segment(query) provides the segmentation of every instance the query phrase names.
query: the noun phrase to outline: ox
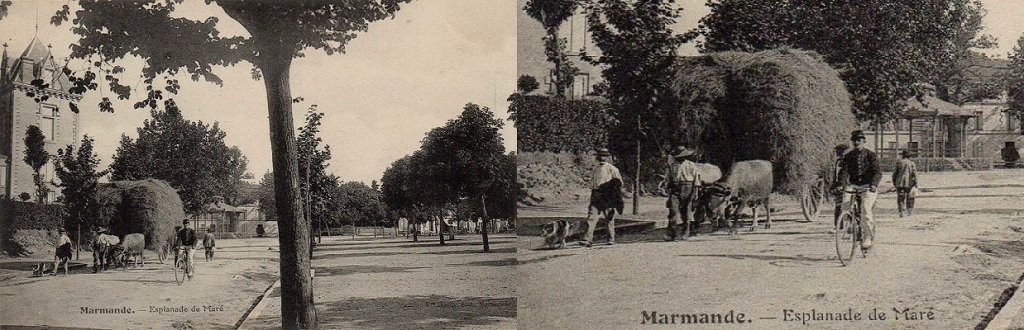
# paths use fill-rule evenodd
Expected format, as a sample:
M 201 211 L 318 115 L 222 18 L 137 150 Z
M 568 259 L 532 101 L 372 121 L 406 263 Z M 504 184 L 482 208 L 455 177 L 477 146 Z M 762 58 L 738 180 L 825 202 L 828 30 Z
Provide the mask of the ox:
M 704 194 L 699 202 L 702 209 L 716 219 L 722 219 L 729 215 L 733 216 L 730 233 L 736 233 L 740 214 L 743 207 L 750 207 L 753 214 L 751 232 L 757 227 L 757 206 L 762 206 L 767 210 L 765 228 L 770 228 L 771 224 L 770 195 L 773 189 L 773 170 L 772 165 L 769 161 L 761 160 L 749 160 L 734 163 L 731 167 L 727 176 L 718 182 L 705 189 L 710 193 Z
M 134 266 L 138 266 L 140 263 L 144 267 L 144 260 L 143 253 L 145 246 L 145 236 L 141 233 L 133 233 L 125 236 L 124 240 L 122 244 L 123 249 L 122 262 L 127 269 L 128 262 L 135 257 L 133 262 Z

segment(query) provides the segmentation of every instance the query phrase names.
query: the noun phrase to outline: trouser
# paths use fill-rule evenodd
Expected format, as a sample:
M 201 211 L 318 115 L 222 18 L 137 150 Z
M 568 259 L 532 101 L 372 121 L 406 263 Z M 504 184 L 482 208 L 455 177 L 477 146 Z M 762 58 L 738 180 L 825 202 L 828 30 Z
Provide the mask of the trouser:
M 105 246 L 93 245 L 93 269 L 94 273 L 99 272 L 105 270 L 106 266 L 106 253 L 109 247 Z
M 915 198 L 909 196 L 912 189 L 912 187 L 897 187 L 897 198 L 898 208 L 900 216 L 903 216 L 904 214 L 911 215 L 914 204 Z
M 185 252 L 185 256 L 181 256 L 178 258 L 185 257 L 188 264 L 188 276 L 192 276 L 194 272 L 194 260 L 195 248 L 189 247 L 180 249 Z
M 615 209 L 610 209 L 602 210 L 592 205 L 588 209 L 588 216 L 585 224 L 587 227 L 583 237 L 582 242 L 589 243 L 593 242 L 593 237 L 596 226 L 603 213 L 607 221 L 607 228 L 609 235 L 609 242 L 614 242 L 615 238 L 614 221 Z
M 863 248 L 870 248 L 872 245 L 875 232 L 875 228 L 873 222 L 873 209 L 877 196 L 877 192 L 866 191 L 862 193 L 861 206 L 861 219 L 863 239 L 862 244 Z M 848 193 L 843 193 L 842 208 L 843 212 L 846 212 L 850 210 L 853 195 Z
M 212 260 L 214 256 L 214 248 L 212 247 L 207 247 L 205 248 L 205 252 L 206 260 L 208 261 Z
M 690 226 L 694 218 L 693 203 L 693 194 L 694 186 L 690 184 L 681 184 L 669 194 L 668 206 L 669 210 L 667 233 L 668 237 L 673 239 L 677 236 L 678 230 L 678 224 L 681 218 L 683 218 L 682 228 L 684 231 L 684 237 L 690 236 Z

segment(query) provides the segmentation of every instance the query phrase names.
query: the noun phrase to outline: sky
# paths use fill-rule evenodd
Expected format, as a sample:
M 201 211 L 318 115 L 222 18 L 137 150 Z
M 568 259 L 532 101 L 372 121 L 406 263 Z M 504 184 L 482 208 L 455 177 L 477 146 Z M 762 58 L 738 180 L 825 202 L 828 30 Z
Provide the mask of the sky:
M 1024 33 L 1024 0 L 980 0 L 988 13 L 984 19 L 986 33 L 996 37 L 998 46 L 991 49 L 980 50 L 980 52 L 996 58 L 1006 58 L 1013 48 L 1017 41 Z M 686 31 L 697 27 L 699 19 L 711 11 L 705 6 L 706 0 L 676 0 L 677 4 L 684 9 L 680 18 L 675 26 L 677 31 Z M 680 48 L 680 56 L 697 55 L 696 43 L 689 43 Z
M 515 90 L 516 5 L 510 0 L 429 0 L 406 3 L 393 19 L 372 23 L 369 29 L 347 45 L 345 54 L 327 55 L 320 51 L 308 50 L 305 57 L 294 59 L 291 74 L 292 97 L 302 97 L 304 101 L 293 106 L 294 125 L 300 127 L 308 106 L 315 104 L 324 115 L 320 134 L 333 153 L 328 170 L 345 181 L 378 182 L 384 170 L 394 161 L 417 150 L 425 133 L 457 117 L 465 104 L 472 102 L 491 108 L 500 119 L 508 119 L 506 97 Z M 257 180 L 272 168 L 266 98 L 263 83 L 251 78 L 252 65 L 244 62 L 238 65 L 214 70 L 224 81 L 223 87 L 205 82 L 193 82 L 185 75 L 177 76 L 183 88 L 175 98 L 186 119 L 217 123 L 227 133 L 226 144 L 239 147 L 249 161 L 248 168 Z M 9 43 L 8 54 L 19 55 L 35 34 L 45 43 L 52 44 L 55 57 L 60 60 L 70 53 L 67 46 L 77 41 L 66 25 L 55 27 L 49 24 L 49 17 L 68 1 L 15 1 L 7 17 L 0 21 L 0 42 Z M 101 168 L 108 166 L 123 134 L 136 138 L 136 129 L 149 115 L 148 110 L 135 110 L 130 102 L 114 102 L 115 113 L 100 113 L 96 105 L 102 96 L 111 96 L 109 92 L 91 92 L 79 103 L 82 132 L 96 138 L 96 152 L 102 160 Z M 175 14 L 192 19 L 214 16 L 221 18 L 218 28 L 223 35 L 246 35 L 243 29 L 214 5 L 209 7 L 202 1 L 190 1 Z M 130 72 L 121 81 L 136 81 L 142 60 L 126 59 L 120 63 Z M 515 129 L 507 120 L 502 133 L 507 151 L 515 150 Z

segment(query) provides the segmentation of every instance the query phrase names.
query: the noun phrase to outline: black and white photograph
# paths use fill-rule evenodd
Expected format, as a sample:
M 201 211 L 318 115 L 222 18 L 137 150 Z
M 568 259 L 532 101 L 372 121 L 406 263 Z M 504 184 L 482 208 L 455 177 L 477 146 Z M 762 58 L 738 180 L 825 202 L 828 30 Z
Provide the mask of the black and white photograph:
M 0 329 L 515 329 L 517 317 L 515 259 L 515 129 L 508 119 L 508 96 L 515 92 L 516 4 L 506 0 L 217 1 L 186 0 L 126 1 L 4 1 L 0 1 L 0 228 Z
M 1024 297 L 1020 284 L 1024 274 L 1024 170 L 1019 156 L 1024 150 L 1024 5 L 1012 0 L 812 1 L 808 0 L 518 0 L 518 93 L 510 98 L 517 140 L 518 326 L 523 329 L 1024 329 Z

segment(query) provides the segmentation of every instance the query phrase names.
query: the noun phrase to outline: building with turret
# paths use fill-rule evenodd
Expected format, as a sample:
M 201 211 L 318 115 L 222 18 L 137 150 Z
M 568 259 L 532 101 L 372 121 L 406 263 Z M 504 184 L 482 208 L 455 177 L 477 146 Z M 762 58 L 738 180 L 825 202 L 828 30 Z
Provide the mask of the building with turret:
M 24 160 L 26 150 L 24 140 L 27 129 L 32 125 L 38 126 L 46 137 L 45 150 L 55 157 L 58 149 L 77 144 L 80 138 L 79 115 L 71 110 L 70 103 L 80 101 L 81 96 L 69 93 L 72 84 L 62 70 L 63 62 L 56 61 L 49 46 L 44 44 L 38 38 L 34 38 L 18 57 L 9 56 L 7 43 L 3 45 L 3 53 L 0 59 L 0 198 L 19 199 L 23 192 L 35 197 L 36 186 L 33 182 L 33 170 Z M 55 202 L 60 192 L 53 182 L 57 182 L 53 158 L 40 171 L 51 190 L 45 202 Z

